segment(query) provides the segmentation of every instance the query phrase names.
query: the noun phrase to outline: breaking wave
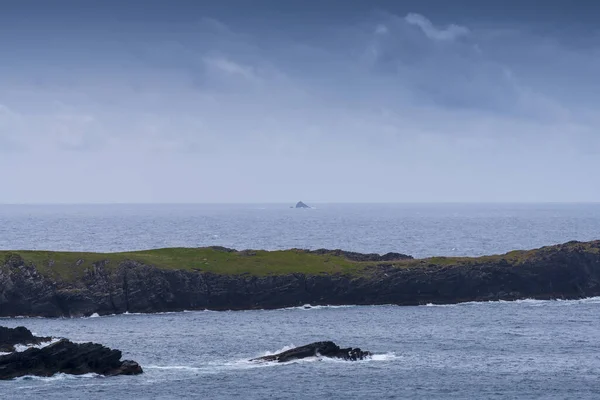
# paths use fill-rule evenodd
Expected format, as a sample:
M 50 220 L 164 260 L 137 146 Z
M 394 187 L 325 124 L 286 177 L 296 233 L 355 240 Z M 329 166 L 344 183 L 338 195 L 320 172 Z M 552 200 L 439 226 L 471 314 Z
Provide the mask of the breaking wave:
M 289 307 L 277 309 L 274 310 L 310 310 L 331 309 L 348 308 L 359 307 L 356 305 L 317 305 L 305 304 L 305 305 L 293 307 Z
M 40 343 L 41 344 L 25 345 L 19 344 L 15 345 L 15 351 L 18 352 L 22 352 L 27 350 L 31 348 L 36 348 L 40 349 L 50 345 L 56 343 L 62 339 L 58 338 L 53 338 L 49 341 Z
M 14 381 L 36 381 L 49 382 L 65 380 L 76 380 L 90 378 L 102 378 L 102 376 L 98 374 L 91 373 L 80 375 L 74 375 L 59 373 L 49 377 L 32 376 L 30 375 L 19 377 L 14 379 Z
M 600 297 L 588 297 L 590 298 L 574 299 L 569 300 L 559 299 L 547 300 L 531 299 L 509 300 L 485 301 L 478 302 L 478 301 L 467 302 L 452 304 L 437 304 L 429 303 L 424 306 L 431 307 L 454 307 L 475 306 L 501 304 L 523 304 L 531 306 L 540 306 L 555 305 L 564 306 L 584 304 L 600 304 Z
M 264 351 L 257 355 L 242 359 L 232 360 L 211 361 L 198 366 L 188 365 L 148 365 L 144 366 L 144 371 L 170 371 L 185 372 L 199 374 L 212 374 L 240 370 L 261 368 L 286 367 L 300 364 L 325 363 L 336 363 L 351 366 L 367 365 L 374 362 L 387 362 L 395 360 L 399 357 L 393 352 L 374 354 L 370 357 L 364 360 L 358 361 L 348 361 L 324 357 L 310 357 L 291 361 L 283 363 L 273 362 L 263 362 L 251 361 L 248 359 L 271 355 L 283 352 L 298 347 L 292 344 L 273 351 Z

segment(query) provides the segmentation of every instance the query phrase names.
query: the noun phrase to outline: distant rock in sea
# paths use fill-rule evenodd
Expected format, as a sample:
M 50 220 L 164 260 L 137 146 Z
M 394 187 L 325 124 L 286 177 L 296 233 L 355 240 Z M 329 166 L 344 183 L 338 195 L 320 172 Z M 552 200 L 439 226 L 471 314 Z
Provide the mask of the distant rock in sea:
M 341 348 L 331 341 L 327 341 L 323 342 L 317 342 L 282 352 L 277 354 L 265 356 L 263 356 L 249 361 L 278 362 L 286 362 L 311 357 L 324 357 L 340 359 L 350 361 L 362 360 L 368 358 L 372 355 L 370 352 L 362 350 L 358 348 Z
M 296 204 L 295 208 L 304 208 L 306 209 L 311 208 L 311 207 L 301 201 L 300 201 Z

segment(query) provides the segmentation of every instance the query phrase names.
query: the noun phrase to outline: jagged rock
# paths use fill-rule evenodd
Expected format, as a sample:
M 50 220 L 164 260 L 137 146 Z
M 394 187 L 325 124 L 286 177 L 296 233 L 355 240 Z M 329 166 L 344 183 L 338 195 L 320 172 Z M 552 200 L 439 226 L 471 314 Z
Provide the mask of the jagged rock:
M 387 262 L 392 261 L 409 260 L 414 258 L 409 255 L 399 253 L 391 252 L 381 255 L 375 253 L 371 253 L 367 254 L 347 251 L 345 251 L 338 249 L 334 250 L 322 249 L 316 249 L 318 250 L 306 251 L 309 253 L 323 255 L 330 255 L 343 257 L 348 259 L 348 260 L 360 262 Z
M 354 361 L 361 360 L 368 358 L 372 355 L 370 352 L 362 350 L 358 348 L 341 348 L 333 342 L 329 341 L 325 341 L 321 342 L 316 342 L 289 350 L 277 354 L 260 357 L 250 360 L 250 361 L 285 362 L 311 357 L 324 357 L 341 359 L 349 361 Z
M 50 341 L 51 337 L 35 337 L 29 330 L 24 327 L 10 328 L 0 326 L 0 352 L 11 352 L 15 351 L 15 344 L 29 345 L 40 344 L 40 343 Z
M 28 375 L 43 376 L 51 376 L 58 373 L 62 373 L 78 375 L 93 373 L 109 376 L 120 375 L 134 375 L 144 372 L 139 364 L 130 360 L 120 361 L 122 355 L 121 351 L 108 348 L 100 344 L 92 343 L 76 344 L 64 338 L 56 342 L 41 348 L 31 348 L 22 352 L 14 352 L 0 357 L 0 381 Z M 31 338 L 37 339 L 42 342 L 50 338 L 35 338 L 30 331 L 23 327 L 19 327 L 15 329 L 0 327 L 0 332 L 12 331 L 7 334 L 10 338 L 21 337 L 26 341 L 17 344 L 29 344 L 34 343 Z
M 23 259 L 20 255 L 12 253 L 10 253 L 6 256 L 5 263 L 6 265 L 13 268 L 17 268 L 21 266 L 25 265 L 25 263 Z
M 301 201 L 300 201 L 296 204 L 295 208 L 312 208 L 310 207 Z

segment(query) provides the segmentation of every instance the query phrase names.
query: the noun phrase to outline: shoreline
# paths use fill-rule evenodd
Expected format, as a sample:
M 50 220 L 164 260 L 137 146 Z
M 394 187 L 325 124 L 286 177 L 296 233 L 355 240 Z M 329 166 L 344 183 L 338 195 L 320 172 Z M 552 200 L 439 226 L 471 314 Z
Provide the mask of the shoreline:
M 339 305 L 310 305 L 290 307 L 267 309 L 211 310 L 207 309 L 155 312 L 126 312 L 118 314 L 110 314 L 83 316 L 74 316 L 68 317 L 64 316 L 56 317 L 30 316 L 16 316 L 0 317 L 0 321 L 7 320 L 41 319 L 62 320 L 90 319 L 111 317 L 132 316 L 152 316 L 197 313 L 221 313 L 256 312 L 302 311 L 336 309 L 362 308 L 379 307 L 396 307 L 400 308 L 413 307 L 459 307 L 489 305 L 503 304 L 507 305 L 522 304 L 534 304 L 570 302 L 584 303 L 591 301 L 600 303 L 600 296 L 592 296 L 594 297 L 571 298 L 557 298 L 543 299 L 527 298 L 508 300 L 470 301 L 454 303 L 408 305 L 388 304 L 381 304 L 361 305 L 357 304 Z
M 0 251 L 0 317 L 83 317 L 130 313 L 153 313 L 209 310 L 213 311 L 270 310 L 300 307 L 310 303 L 312 307 L 355 305 L 393 305 L 404 306 L 461 304 L 467 302 L 570 299 L 574 300 L 600 296 L 600 241 L 584 242 L 573 241 L 563 244 L 484 257 L 434 257 L 419 260 L 401 253 L 366 254 L 336 250 L 312 250 L 292 249 L 283 251 L 235 250 L 221 247 L 165 249 L 123 253 L 87 253 L 20 251 Z

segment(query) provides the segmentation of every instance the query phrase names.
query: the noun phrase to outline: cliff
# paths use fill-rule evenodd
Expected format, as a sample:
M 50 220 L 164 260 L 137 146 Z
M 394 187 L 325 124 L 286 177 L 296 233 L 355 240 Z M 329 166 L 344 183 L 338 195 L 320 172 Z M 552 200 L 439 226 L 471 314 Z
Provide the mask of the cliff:
M 48 317 L 114 314 L 129 312 L 156 312 L 207 309 L 215 310 L 268 309 L 303 305 L 382 304 L 410 305 L 494 300 L 578 298 L 600 295 L 600 241 L 574 242 L 526 251 L 514 251 L 506 254 L 473 258 L 455 258 L 437 257 L 417 260 L 405 255 L 394 253 L 383 255 L 353 253 L 336 250 L 237 251 L 220 247 L 193 249 L 165 249 L 126 253 L 75 253 L 24 251 L 0 252 L 0 316 L 43 316 Z

